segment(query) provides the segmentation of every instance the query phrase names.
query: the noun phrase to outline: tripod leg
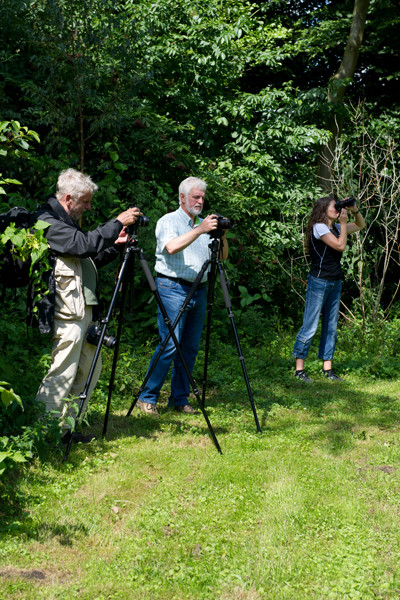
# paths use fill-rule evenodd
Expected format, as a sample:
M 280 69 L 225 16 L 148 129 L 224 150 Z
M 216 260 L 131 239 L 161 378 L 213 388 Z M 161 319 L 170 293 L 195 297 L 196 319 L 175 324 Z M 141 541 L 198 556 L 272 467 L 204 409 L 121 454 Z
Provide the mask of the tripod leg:
M 118 320 L 118 325 L 116 339 L 116 343 L 114 349 L 113 361 L 110 375 L 108 391 L 108 397 L 102 433 L 103 438 L 106 435 L 112 395 L 117 364 L 119 353 L 120 342 L 122 330 L 128 287 L 128 280 L 122 286 L 119 315 Z M 131 272 L 132 276 L 131 281 L 133 281 L 134 267 Z M 109 314 L 111 317 L 111 311 L 109 310 Z M 120 284 L 117 289 L 120 290 Z M 125 264 L 124 266 L 124 272 L 125 270 Z
M 200 408 L 207 424 L 210 434 L 219 453 L 223 453 L 222 452 L 208 416 L 204 408 L 197 385 L 189 369 L 188 369 L 186 361 L 179 343 L 176 337 L 175 333 L 156 286 L 155 282 L 142 251 L 140 251 L 139 258 L 142 267 L 151 289 L 155 297 L 166 325 L 170 333 L 189 381 Z
M 256 425 L 257 431 L 261 433 L 261 430 L 257 414 L 253 396 L 251 390 L 246 368 L 244 356 L 243 356 L 237 331 L 235 324 L 229 293 L 222 267 L 218 260 L 217 264 L 220 281 L 225 303 L 227 309 L 233 332 L 241 365 L 246 386 Z
M 118 278 L 107 315 L 104 320 L 101 332 L 97 344 L 96 350 L 88 376 L 83 390 L 79 397 L 80 399 L 78 414 L 77 413 L 76 422 L 79 421 L 88 393 L 90 385 L 101 350 L 101 348 L 106 332 L 117 298 L 124 276 L 132 248 L 128 245 L 125 250 Z M 67 460 L 73 440 L 72 433 L 68 440 L 66 449 L 63 460 L 64 462 Z M 107 415 L 109 410 L 109 402 L 107 408 Z M 110 387 L 112 390 L 112 383 L 110 383 Z M 116 346 L 118 346 L 119 339 Z
M 211 325 L 213 305 L 214 301 L 215 284 L 216 278 L 216 273 L 215 262 L 213 261 L 210 269 L 208 279 L 207 309 L 206 329 L 205 346 L 204 368 L 203 372 L 202 393 L 202 398 L 203 406 L 205 406 L 205 399 L 207 378 L 208 366 L 208 362 L 210 346 Z
M 78 412 L 75 421 L 77 423 L 81 415 L 87 398 L 90 385 L 101 350 L 101 346 L 99 342 L 94 356 L 88 376 L 83 391 L 78 398 L 80 399 Z M 72 432 L 70 432 L 68 438 L 67 446 L 64 454 L 63 463 L 67 460 L 70 450 L 72 444 L 73 438 Z
M 140 388 L 135 396 L 126 416 L 129 417 L 137 402 L 137 401 L 151 376 L 156 366 L 158 361 L 166 348 L 171 337 L 171 333 L 167 333 L 169 334 L 164 338 L 157 355 L 152 362 L 148 370 Z M 208 267 L 210 261 L 208 259 L 203 265 L 187 295 L 172 325 L 172 329 L 175 330 L 191 299 L 202 279 L 204 274 Z

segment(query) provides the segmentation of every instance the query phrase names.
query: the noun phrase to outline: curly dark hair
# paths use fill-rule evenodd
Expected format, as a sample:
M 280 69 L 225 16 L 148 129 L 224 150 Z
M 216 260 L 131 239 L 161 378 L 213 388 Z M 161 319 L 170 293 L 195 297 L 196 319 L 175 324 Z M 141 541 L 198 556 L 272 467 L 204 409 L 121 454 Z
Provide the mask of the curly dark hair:
M 314 204 L 310 213 L 309 219 L 307 225 L 305 237 L 305 249 L 309 254 L 309 247 L 311 235 L 314 224 L 319 223 L 324 223 L 328 225 L 328 220 L 326 214 L 326 212 L 332 200 L 336 202 L 336 198 L 333 196 L 328 196 L 317 199 Z

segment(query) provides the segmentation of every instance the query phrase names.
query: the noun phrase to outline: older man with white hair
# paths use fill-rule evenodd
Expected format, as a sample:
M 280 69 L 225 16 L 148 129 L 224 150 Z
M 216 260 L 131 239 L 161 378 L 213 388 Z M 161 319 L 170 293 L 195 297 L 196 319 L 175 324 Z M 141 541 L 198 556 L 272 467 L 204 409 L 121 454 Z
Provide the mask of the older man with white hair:
M 202 219 L 199 216 L 203 208 L 207 185 L 201 178 L 189 177 L 179 185 L 179 195 L 180 207 L 175 211 L 165 215 L 157 222 L 156 231 L 157 246 L 155 267 L 157 288 L 171 323 L 174 322 L 191 287 L 206 260 L 210 257 L 210 238 L 208 234 L 219 226 L 217 215 L 211 214 Z M 156 403 L 172 362 L 171 391 L 169 406 L 182 413 L 194 414 L 198 412 L 189 404 L 190 385 L 189 380 L 172 338 L 170 338 L 137 401 L 138 408 L 150 416 L 159 417 Z M 207 294 L 206 288 L 207 272 L 192 297 L 175 330 L 175 335 L 180 344 L 187 367 L 192 372 L 199 347 L 206 312 Z M 154 353 L 149 366 L 150 370 L 169 331 L 158 309 L 158 323 L 160 342 Z M 228 257 L 228 245 L 224 234 L 223 239 L 223 259 Z
M 85 386 L 95 353 L 95 347 L 86 340 L 87 329 L 92 325 L 98 304 L 97 281 L 97 267 L 111 261 L 119 255 L 116 244 L 124 243 L 127 239 L 125 228 L 135 222 L 139 214 L 139 208 L 130 208 L 92 231 L 83 232 L 77 222 L 86 211 L 91 209 L 92 196 L 98 188 L 89 176 L 70 168 L 61 172 L 58 178 L 56 195 L 49 197 L 38 213 L 38 218 L 51 224 L 45 233 L 50 250 L 49 292 L 39 303 L 39 330 L 44 333 L 52 333 L 53 338 L 52 359 L 50 367 L 39 388 L 36 399 L 45 403 L 46 410 L 62 416 L 66 411 L 66 399 L 80 396 Z M 100 374 L 101 361 L 99 356 L 82 413 L 83 414 Z M 76 441 L 90 441 L 84 435 L 76 434 Z

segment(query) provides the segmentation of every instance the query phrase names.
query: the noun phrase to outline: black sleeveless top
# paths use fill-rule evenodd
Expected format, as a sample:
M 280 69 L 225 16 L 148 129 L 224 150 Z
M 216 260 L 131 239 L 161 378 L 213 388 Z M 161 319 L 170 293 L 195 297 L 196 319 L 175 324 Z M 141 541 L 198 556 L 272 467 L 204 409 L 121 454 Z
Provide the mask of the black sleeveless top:
M 340 280 L 342 276 L 342 272 L 340 263 L 343 253 L 332 248 L 322 241 L 322 240 L 315 237 L 312 230 L 310 238 L 309 248 L 311 259 L 311 265 L 310 274 L 314 277 L 330 281 Z M 335 223 L 333 227 L 330 231 L 336 238 L 339 238 L 340 232 Z

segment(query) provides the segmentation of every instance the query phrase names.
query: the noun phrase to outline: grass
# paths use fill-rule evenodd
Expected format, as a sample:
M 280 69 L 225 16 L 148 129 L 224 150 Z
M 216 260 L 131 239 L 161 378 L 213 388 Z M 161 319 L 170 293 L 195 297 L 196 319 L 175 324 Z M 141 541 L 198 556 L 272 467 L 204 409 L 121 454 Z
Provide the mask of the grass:
M 309 362 L 315 383 L 307 386 L 293 379 L 287 367 L 274 374 L 255 361 L 250 352 L 249 373 L 262 433 L 258 434 L 237 359 L 221 360 L 211 370 L 206 409 L 224 454 L 217 453 L 202 416 L 185 416 L 166 410 L 167 391 L 163 393 L 160 420 L 153 420 L 135 410 L 130 418 L 125 417 L 132 397 L 116 394 L 106 438 L 73 447 L 68 461 L 63 464 L 57 452 L 49 463 L 34 465 L 16 481 L 3 506 L 0 545 L 0 598 L 16 599 L 147 600 L 257 600 L 400 599 L 400 444 L 399 439 L 400 381 L 368 379 L 356 372 L 347 374 L 343 383 L 326 382 L 317 372 L 317 363 Z M 103 407 L 100 402 L 94 414 L 91 430 L 101 435 Z

